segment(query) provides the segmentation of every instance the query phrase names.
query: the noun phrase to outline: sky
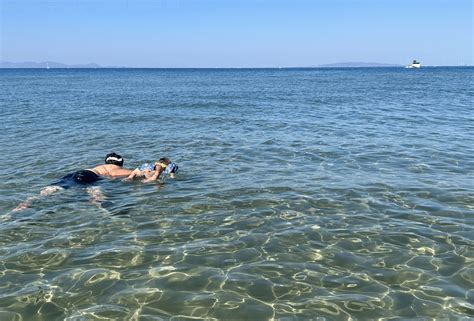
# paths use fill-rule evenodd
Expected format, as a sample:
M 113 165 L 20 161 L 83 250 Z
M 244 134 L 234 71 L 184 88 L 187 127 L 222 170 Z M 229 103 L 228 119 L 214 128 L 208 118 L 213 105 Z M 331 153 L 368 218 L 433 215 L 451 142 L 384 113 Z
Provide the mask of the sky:
M 36 62 L 51 61 L 70 64 L 97 63 L 104 66 L 157 67 L 300 67 L 342 62 L 374 62 L 406 65 L 416 58 L 424 65 L 473 65 L 473 0 L 172 0 L 0 0 L 0 60 L 13 62 L 32 61 Z

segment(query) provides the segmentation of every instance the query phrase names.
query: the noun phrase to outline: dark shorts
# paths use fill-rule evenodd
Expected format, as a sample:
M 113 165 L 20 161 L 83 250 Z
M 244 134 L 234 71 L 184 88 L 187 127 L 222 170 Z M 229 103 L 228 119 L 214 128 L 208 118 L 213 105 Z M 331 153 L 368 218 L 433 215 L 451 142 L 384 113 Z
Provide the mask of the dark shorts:
M 91 170 L 82 170 L 64 176 L 57 182 L 53 183 L 53 185 L 56 185 L 66 189 L 76 185 L 89 185 L 100 180 L 102 178 Z

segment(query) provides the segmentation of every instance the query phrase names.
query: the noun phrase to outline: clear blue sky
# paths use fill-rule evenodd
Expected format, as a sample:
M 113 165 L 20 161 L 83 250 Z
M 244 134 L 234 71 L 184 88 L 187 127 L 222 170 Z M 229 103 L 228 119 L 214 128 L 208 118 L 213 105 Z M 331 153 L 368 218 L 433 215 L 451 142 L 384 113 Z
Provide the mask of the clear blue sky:
M 53 61 L 71 64 L 94 62 L 103 65 L 115 65 L 137 67 L 252 67 L 309 66 L 337 62 L 373 62 L 405 64 L 416 58 L 426 65 L 448 65 L 473 64 L 473 0 L 236 0 L 1 0 L 0 61 Z

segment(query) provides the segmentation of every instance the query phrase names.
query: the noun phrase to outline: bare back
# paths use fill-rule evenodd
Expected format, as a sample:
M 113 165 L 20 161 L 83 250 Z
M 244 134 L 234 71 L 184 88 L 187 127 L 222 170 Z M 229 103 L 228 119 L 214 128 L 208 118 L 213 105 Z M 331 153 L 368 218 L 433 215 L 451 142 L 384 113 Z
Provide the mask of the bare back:
M 101 176 L 116 177 L 121 177 L 131 175 L 129 174 L 133 171 L 132 170 L 126 169 L 117 165 L 113 164 L 103 164 L 105 165 L 100 165 L 93 168 L 91 170 L 97 174 Z

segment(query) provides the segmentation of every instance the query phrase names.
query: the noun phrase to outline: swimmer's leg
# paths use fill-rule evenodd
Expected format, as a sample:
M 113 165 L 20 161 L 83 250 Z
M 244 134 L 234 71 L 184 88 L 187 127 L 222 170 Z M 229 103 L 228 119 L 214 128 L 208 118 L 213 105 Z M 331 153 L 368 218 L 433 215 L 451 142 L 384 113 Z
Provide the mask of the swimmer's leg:
M 52 185 L 54 186 L 48 186 L 42 189 L 40 193 L 41 196 L 47 196 L 52 194 L 56 192 L 65 189 L 61 187 L 56 185 Z
M 102 208 L 101 202 L 105 200 L 105 196 L 102 192 L 100 188 L 101 187 L 95 186 L 93 187 L 89 187 L 88 186 L 87 191 L 90 197 L 90 202 L 96 206 L 100 208 Z
M 17 205 L 12 211 L 14 211 L 14 212 L 23 210 L 29 207 L 33 202 L 35 200 L 39 198 L 38 196 L 31 196 L 33 197 L 28 197 L 25 201 Z
M 29 207 L 35 200 L 39 198 L 39 196 L 33 196 L 28 198 L 23 202 L 21 203 L 16 207 L 11 211 L 20 211 L 25 209 Z M 40 191 L 40 196 L 48 196 L 58 191 L 63 190 L 63 188 L 59 186 L 47 186 Z

